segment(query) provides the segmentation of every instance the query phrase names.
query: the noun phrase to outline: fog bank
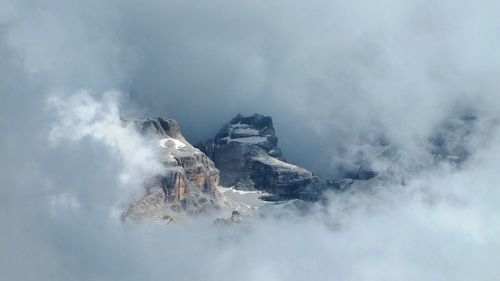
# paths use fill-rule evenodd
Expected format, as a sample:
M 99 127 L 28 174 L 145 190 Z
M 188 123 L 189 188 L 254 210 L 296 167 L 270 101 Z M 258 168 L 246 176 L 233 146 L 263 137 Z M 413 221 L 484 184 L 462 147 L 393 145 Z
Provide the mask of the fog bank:
M 500 67 L 498 1 L 377 1 L 280 1 L 249 3 L 242 1 L 105 1 L 0 1 L 0 276 L 7 280 L 367 280 L 492 280 L 497 278 L 500 247 L 498 219 L 500 213 L 498 104 Z M 239 227 L 218 229 L 203 217 L 169 228 L 153 225 L 122 225 L 118 213 L 143 192 L 137 183 L 157 171 L 156 160 L 147 143 L 119 122 L 119 116 L 159 116 L 175 118 L 191 143 L 211 138 L 223 124 L 239 112 L 249 114 L 256 112 L 273 116 L 285 158 L 328 177 L 339 177 L 339 168 L 364 159 L 388 177 L 372 189 L 328 195 L 328 205 L 315 205 L 306 216 L 285 209 L 260 218 L 248 219 Z M 464 162 L 436 161 L 432 144 L 437 135 L 448 152 L 463 152 Z

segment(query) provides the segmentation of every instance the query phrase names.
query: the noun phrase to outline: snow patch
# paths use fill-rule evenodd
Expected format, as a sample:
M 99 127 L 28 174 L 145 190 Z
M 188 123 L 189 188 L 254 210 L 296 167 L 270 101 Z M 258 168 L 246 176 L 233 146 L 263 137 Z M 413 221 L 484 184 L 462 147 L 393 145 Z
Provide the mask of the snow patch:
M 233 128 L 247 128 L 250 126 L 247 124 L 243 124 L 240 122 L 234 124 L 230 124 L 230 127 Z
M 217 186 L 218 189 L 225 199 L 223 199 L 227 202 L 231 202 L 235 203 L 235 204 L 240 207 L 236 207 L 239 211 L 245 213 L 249 212 L 252 213 L 264 204 L 270 203 L 259 198 L 263 196 L 267 196 L 270 194 L 259 191 L 246 191 L 234 189 L 234 187 L 228 187 Z
M 267 156 L 257 156 L 259 157 L 255 157 L 254 159 L 263 163 L 266 164 L 277 167 L 285 169 L 289 169 L 299 170 L 303 169 L 295 165 L 287 163 L 273 157 Z
M 218 188 L 221 193 L 231 192 L 233 193 L 237 193 L 242 195 L 247 194 L 257 194 L 261 195 L 265 194 L 261 191 L 247 191 L 235 189 L 234 187 L 225 187 L 219 186 Z
M 167 138 L 159 140 L 159 146 L 165 148 L 171 148 L 180 149 L 186 146 L 187 145 L 178 140 L 171 138 Z
M 267 141 L 267 137 L 259 136 L 259 131 L 250 127 L 250 126 L 246 124 L 237 123 L 231 125 L 227 137 L 220 139 L 225 140 L 229 143 L 234 142 L 250 144 L 259 144 Z M 236 135 L 240 135 L 243 137 L 230 137 L 234 134 Z
M 255 136 L 259 135 L 259 131 L 255 129 L 251 128 L 234 128 L 231 132 L 234 134 L 244 135 L 251 136 Z
M 228 143 L 229 142 L 235 142 L 253 144 L 257 144 L 262 143 L 267 141 L 267 137 L 253 136 L 252 137 L 248 137 L 229 139 Z

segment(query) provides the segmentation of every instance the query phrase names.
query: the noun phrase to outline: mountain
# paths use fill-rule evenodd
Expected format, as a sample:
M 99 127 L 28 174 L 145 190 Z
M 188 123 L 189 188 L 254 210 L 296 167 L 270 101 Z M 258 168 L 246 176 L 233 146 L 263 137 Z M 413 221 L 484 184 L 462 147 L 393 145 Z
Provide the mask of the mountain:
M 278 139 L 276 135 L 271 117 L 258 114 L 254 114 L 250 116 L 245 116 L 238 114 L 217 133 L 214 138 L 203 143 L 198 144 L 197 147 L 212 159 L 220 172 L 221 184 L 225 186 L 233 186 L 237 189 L 244 190 L 259 190 L 283 197 L 300 197 L 304 192 L 308 191 L 320 181 L 312 172 L 306 169 L 287 162 L 282 156 L 281 150 L 278 146 Z
M 147 192 L 144 197 L 130 206 L 122 217 L 127 220 L 140 220 L 145 218 L 164 223 L 169 223 L 178 218 L 214 210 L 231 209 L 233 213 L 231 219 L 222 219 L 217 222 L 241 222 L 240 215 L 252 214 L 263 204 L 262 200 L 272 201 L 293 199 L 320 200 L 324 189 L 343 190 L 354 185 L 369 184 L 359 179 L 327 180 L 321 179 L 312 172 L 299 166 L 289 163 L 283 158 L 271 117 L 258 114 L 247 116 L 239 114 L 222 127 L 214 138 L 193 147 L 183 136 L 179 125 L 174 119 L 147 118 L 124 119 L 123 122 L 134 125 L 137 131 L 152 142 L 158 150 L 160 160 L 165 170 L 143 183 Z M 238 215 L 238 219 L 234 219 L 234 213 Z
M 202 152 L 188 143 L 182 135 L 179 125 L 175 120 L 171 119 L 154 118 L 152 119 L 131 119 L 123 121 L 133 123 L 139 132 L 155 143 L 158 149 L 162 163 L 165 168 L 164 173 L 156 176 L 145 183 L 147 194 L 144 198 L 131 205 L 124 215 L 125 219 L 140 219 L 146 217 L 157 221 L 170 222 L 180 214 L 190 215 L 213 209 L 219 209 L 223 203 L 222 196 L 217 188 L 219 183 L 219 171 L 211 160 Z

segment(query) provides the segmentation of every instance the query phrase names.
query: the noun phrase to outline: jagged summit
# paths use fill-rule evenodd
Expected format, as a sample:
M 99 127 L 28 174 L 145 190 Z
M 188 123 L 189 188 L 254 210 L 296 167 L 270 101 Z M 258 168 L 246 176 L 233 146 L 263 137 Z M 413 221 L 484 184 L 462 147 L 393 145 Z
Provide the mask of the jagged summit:
M 165 169 L 163 173 L 153 178 L 146 184 L 147 194 L 144 198 L 132 205 L 123 216 L 127 218 L 139 219 L 144 217 L 159 221 L 169 222 L 177 214 L 192 214 L 201 212 L 208 209 L 218 209 L 221 205 L 221 195 L 217 188 L 219 180 L 219 172 L 215 167 L 213 162 L 203 153 L 187 142 L 182 135 L 180 127 L 174 119 L 150 118 L 125 119 L 124 122 L 133 122 L 139 132 L 155 141 L 161 157 L 161 161 Z
M 273 122 L 271 117 L 255 113 L 253 115 L 246 117 L 240 114 L 235 117 L 218 132 L 213 140 L 213 145 L 205 147 L 207 148 L 206 152 L 209 157 L 213 156 L 213 151 L 210 147 L 221 146 L 232 143 L 238 143 L 258 146 L 274 157 L 281 158 L 281 150 L 277 147 L 278 139 L 275 135 L 275 131 L 273 126 Z
M 209 209 L 221 209 L 228 207 L 243 213 L 253 212 L 264 196 L 268 200 L 298 199 L 313 200 L 321 200 L 323 191 L 328 190 L 341 190 L 356 188 L 364 189 L 382 182 L 385 178 L 371 168 L 371 162 L 362 153 L 358 153 L 353 161 L 352 167 L 348 167 L 343 178 L 337 179 L 320 179 L 311 171 L 288 162 L 283 158 L 271 117 L 255 113 L 249 116 L 238 114 L 222 127 L 212 139 L 193 147 L 182 135 L 179 124 L 174 119 L 152 118 L 139 118 L 122 120 L 129 124 L 134 124 L 138 132 L 151 139 L 158 149 L 165 171 L 146 182 L 147 196 L 132 205 L 125 214 L 125 218 L 149 218 L 159 221 L 170 222 L 178 213 L 189 214 L 199 213 Z M 447 161 L 458 165 L 467 159 L 468 153 L 469 134 L 475 129 L 474 118 L 467 116 L 448 120 L 438 126 L 429 141 L 429 152 L 437 163 Z M 381 147 L 387 150 L 392 147 L 385 141 Z M 385 153 L 390 158 L 395 153 Z
M 311 171 L 288 162 L 283 158 L 271 117 L 259 114 L 245 116 L 238 114 L 222 127 L 213 139 L 193 147 L 183 136 L 179 124 L 174 119 L 146 118 L 122 119 L 125 123 L 134 125 L 137 131 L 151 140 L 157 148 L 164 171 L 150 179 L 145 185 L 147 192 L 146 196 L 130 206 L 123 216 L 127 219 L 140 219 L 147 218 L 162 222 L 169 223 L 176 217 L 229 207 L 242 213 L 251 213 L 262 201 L 257 198 L 264 196 L 269 200 L 295 199 L 318 200 L 325 189 L 340 189 L 351 185 L 353 181 L 347 183 L 321 180 Z
M 281 149 L 277 146 L 278 142 L 271 117 L 258 114 L 254 114 L 250 116 L 245 116 L 238 114 L 218 132 L 214 138 L 197 146 L 212 159 L 221 173 L 221 184 L 227 186 L 235 186 L 235 188 L 247 190 L 257 189 L 280 195 L 292 196 L 307 190 L 310 185 L 319 180 L 312 172 L 300 167 L 286 162 L 282 157 Z
M 133 122 L 137 128 L 142 134 L 147 136 L 166 137 L 170 137 L 185 140 L 181 133 L 180 127 L 177 121 L 173 119 L 164 119 L 160 117 L 154 118 L 139 118 L 121 119 L 125 122 Z

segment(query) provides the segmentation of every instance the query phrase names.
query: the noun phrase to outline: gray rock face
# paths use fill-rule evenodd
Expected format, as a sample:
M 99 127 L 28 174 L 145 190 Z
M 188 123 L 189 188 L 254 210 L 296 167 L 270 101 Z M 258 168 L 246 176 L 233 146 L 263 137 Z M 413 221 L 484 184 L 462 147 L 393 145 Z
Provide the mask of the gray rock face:
M 175 213 L 195 214 L 211 208 L 219 208 L 221 196 L 217 188 L 219 180 L 219 172 L 212 161 L 202 152 L 187 142 L 182 135 L 178 123 L 171 119 L 153 118 L 155 119 L 139 119 L 129 120 L 125 122 L 133 122 L 139 131 L 152 140 L 158 148 L 161 157 L 161 161 L 165 168 L 165 172 L 151 179 L 146 185 L 148 193 L 145 197 L 131 206 L 124 216 L 128 218 L 149 218 L 167 222 L 171 221 Z
M 180 127 L 177 121 L 173 119 L 164 119 L 159 117 L 155 118 L 147 119 L 139 118 L 132 120 L 137 128 L 142 134 L 150 136 L 166 137 L 166 138 L 170 137 L 175 139 L 180 138 L 185 141 L 181 133 Z
M 282 157 L 281 151 L 277 145 L 278 139 L 275 134 L 272 117 L 256 114 L 246 117 L 239 114 L 221 129 L 214 139 L 197 145 L 203 151 L 214 161 L 216 166 L 221 171 L 221 184 L 225 186 L 234 186 L 238 189 L 249 190 L 256 189 L 279 195 L 292 196 L 306 190 L 311 185 L 318 181 L 317 177 L 311 172 L 303 168 L 286 162 Z
M 230 218 L 219 218 L 214 221 L 214 224 L 219 225 L 231 225 L 241 223 L 242 221 L 241 215 L 239 211 L 234 210 L 232 213 Z
M 475 128 L 477 122 L 477 118 L 473 113 L 465 114 L 447 119 L 438 126 L 429 140 L 431 145 L 430 147 L 430 151 L 434 157 L 435 162 L 446 161 L 458 165 L 463 164 L 470 155 L 469 146 L 471 141 L 472 135 L 477 128 Z

